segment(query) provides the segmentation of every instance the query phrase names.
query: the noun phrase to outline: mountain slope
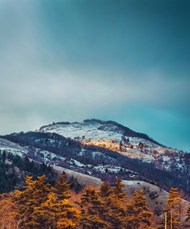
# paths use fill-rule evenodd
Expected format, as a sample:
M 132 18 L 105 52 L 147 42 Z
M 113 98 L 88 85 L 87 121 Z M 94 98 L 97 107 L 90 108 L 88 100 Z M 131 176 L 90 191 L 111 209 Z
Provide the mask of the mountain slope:
M 27 155 L 31 160 L 58 168 L 62 168 L 79 173 L 88 175 L 113 182 L 116 176 L 124 180 L 139 180 L 155 184 L 167 190 L 172 186 L 176 186 L 186 192 L 190 192 L 190 186 L 189 182 L 190 178 L 190 154 L 186 154 L 182 151 L 172 149 L 162 145 L 153 140 L 145 134 L 138 133 L 113 121 L 102 121 L 93 119 L 78 123 L 60 122 L 41 127 L 38 131 L 23 133 L 16 133 L 0 137 L 5 140 L 0 140 L 0 149 L 4 147 L 6 142 L 11 149 L 15 152 L 19 152 L 23 155 Z
M 176 150 L 162 145 L 158 143 L 154 140 L 149 137 L 145 134 L 139 133 L 134 131 L 115 122 L 111 121 L 102 121 L 94 119 L 86 120 L 81 123 L 74 122 L 74 123 L 65 122 L 55 123 L 40 128 L 38 132 L 47 133 L 55 133 L 62 136 L 75 140 L 85 145 L 102 147 L 119 153 L 125 156 L 132 158 L 136 158 L 149 163 L 153 163 L 158 169 L 171 171 L 173 166 L 175 165 L 176 172 L 183 169 L 186 165 L 184 160 L 182 163 L 181 157 L 186 156 L 182 151 Z

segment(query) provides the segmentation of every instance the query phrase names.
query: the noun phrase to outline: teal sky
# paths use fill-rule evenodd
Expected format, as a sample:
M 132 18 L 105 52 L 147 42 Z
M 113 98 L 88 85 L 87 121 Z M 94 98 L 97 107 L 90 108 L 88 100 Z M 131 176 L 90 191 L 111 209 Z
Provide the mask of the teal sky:
M 25 130 L 33 130 L 45 124 L 58 121 L 80 121 L 87 118 L 96 118 L 106 120 L 114 120 L 135 130 L 146 133 L 153 138 L 163 144 L 190 152 L 190 24 L 190 1 L 180 0 L 16 0 L 0 0 L 0 134 Z

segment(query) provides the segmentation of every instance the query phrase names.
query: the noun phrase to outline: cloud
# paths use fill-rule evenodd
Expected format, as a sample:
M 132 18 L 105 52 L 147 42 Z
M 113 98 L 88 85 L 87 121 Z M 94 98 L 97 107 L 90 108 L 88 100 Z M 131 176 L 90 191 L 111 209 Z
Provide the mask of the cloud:
M 115 4 L 115 1 L 109 1 L 103 4 L 96 0 L 91 6 L 85 1 L 45 1 L 5 0 L 0 2 L 0 28 L 1 32 L 0 43 L 0 74 L 1 78 L 0 91 L 0 111 L 1 133 L 32 129 L 49 122 L 66 120 L 74 121 L 92 117 L 114 119 L 132 127 L 135 119 L 135 128 L 142 127 L 142 131 L 156 134 L 150 129 L 162 127 L 169 137 L 171 129 L 175 132 L 179 131 L 178 136 L 187 136 L 186 130 L 189 129 L 189 121 L 190 109 L 188 105 L 190 101 L 189 82 L 189 39 L 190 35 L 186 21 L 189 16 L 182 2 L 178 11 L 157 2 L 156 7 L 152 5 L 151 1 L 147 1 L 147 7 L 125 1 Z M 171 127 L 173 123 L 177 123 L 175 131 Z M 186 129 L 179 128 L 180 124 L 186 125 Z M 170 119 L 174 121 L 169 124 Z M 126 120 L 131 120 L 128 124 Z M 160 136 L 164 134 L 160 132 Z
M 134 79 L 131 75 L 117 77 L 110 72 L 104 72 L 104 77 L 100 79 L 101 70 L 95 73 L 94 69 L 87 73 L 83 72 L 63 69 L 61 72 L 45 72 L 40 69 L 30 72 L 27 68 L 19 72 L 14 70 L 8 77 L 12 76 L 11 80 L 2 77 L 2 86 L 1 93 L 5 95 L 0 98 L 1 106 L 8 106 L 13 108 L 18 107 L 31 107 L 35 105 L 40 106 L 55 106 L 59 105 L 66 106 L 72 105 L 78 109 L 79 105 L 83 109 L 90 109 L 94 108 L 99 109 L 103 107 L 109 107 L 113 105 L 130 104 L 131 102 L 153 106 L 181 108 L 185 105 L 180 100 L 184 102 L 189 100 L 188 80 L 184 81 L 180 81 L 179 79 L 171 81 L 158 73 L 152 72 L 139 76 L 138 80 Z

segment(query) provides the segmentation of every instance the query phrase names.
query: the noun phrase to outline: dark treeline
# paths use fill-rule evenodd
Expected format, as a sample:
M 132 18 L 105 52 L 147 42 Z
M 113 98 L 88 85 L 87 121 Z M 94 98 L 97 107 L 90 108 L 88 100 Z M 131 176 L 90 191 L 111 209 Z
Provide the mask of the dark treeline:
M 47 180 L 50 184 L 54 185 L 55 181 L 59 177 L 57 172 L 50 166 L 43 163 L 37 163 L 25 156 L 23 157 L 9 153 L 5 151 L 1 151 L 3 152 L 0 152 L 0 193 L 3 193 L 12 191 L 16 189 L 22 189 L 26 175 L 34 176 L 33 177 L 35 180 L 39 176 L 45 175 Z M 69 177 L 68 180 L 70 184 L 71 189 L 75 190 L 77 192 L 81 191 L 84 188 L 79 183 L 77 179 L 73 177 Z

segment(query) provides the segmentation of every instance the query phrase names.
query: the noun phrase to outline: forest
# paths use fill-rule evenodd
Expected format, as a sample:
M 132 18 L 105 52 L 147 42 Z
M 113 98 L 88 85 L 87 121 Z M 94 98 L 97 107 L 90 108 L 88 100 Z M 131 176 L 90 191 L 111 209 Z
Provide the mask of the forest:
M 184 211 L 182 199 L 179 192 L 176 188 L 171 188 L 169 194 L 166 205 L 158 215 L 149 208 L 146 202 L 146 197 L 143 190 L 135 191 L 130 197 L 124 190 L 124 185 L 120 179 L 116 179 L 112 186 L 108 183 L 102 182 L 100 187 L 87 186 L 82 190 L 78 192 L 71 189 L 71 184 L 68 180 L 66 174 L 62 174 L 53 184 L 49 183 L 45 175 L 39 176 L 35 179 L 31 176 L 26 176 L 24 187 L 8 193 L 2 193 L 0 196 L 0 228 L 3 229 L 60 229 L 64 228 L 71 229 L 97 229 L 101 228 L 108 229 L 143 229 L 168 229 L 189 228 L 190 214 L 190 207 Z

